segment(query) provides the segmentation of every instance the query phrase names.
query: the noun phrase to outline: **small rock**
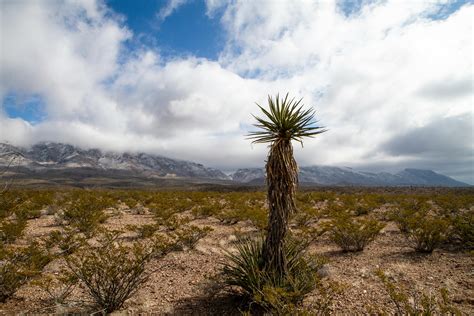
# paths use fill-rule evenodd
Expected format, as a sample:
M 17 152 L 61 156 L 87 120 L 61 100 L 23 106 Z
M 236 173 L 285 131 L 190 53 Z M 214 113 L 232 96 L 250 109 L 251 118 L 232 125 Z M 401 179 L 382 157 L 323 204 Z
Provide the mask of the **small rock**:
M 326 277 L 327 277 L 331 274 L 330 267 L 328 264 L 324 264 L 317 272 L 318 274 L 321 278 Z

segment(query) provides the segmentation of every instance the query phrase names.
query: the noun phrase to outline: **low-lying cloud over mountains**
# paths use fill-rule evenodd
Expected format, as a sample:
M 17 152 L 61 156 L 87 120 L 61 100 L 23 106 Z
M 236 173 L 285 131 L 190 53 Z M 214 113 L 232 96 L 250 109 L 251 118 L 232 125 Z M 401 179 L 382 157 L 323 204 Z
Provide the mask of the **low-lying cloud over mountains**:
M 0 144 L 0 166 L 8 166 L 11 162 L 11 156 L 5 153 L 15 153 L 19 154 L 8 170 L 20 174 L 24 177 L 41 178 L 54 176 L 69 177 L 112 177 L 124 180 L 131 176 L 141 178 L 199 179 L 205 182 L 215 183 L 215 181 L 226 184 L 263 185 L 265 180 L 265 173 L 263 168 L 240 169 L 228 176 L 219 170 L 206 167 L 200 164 L 143 153 L 121 153 L 103 152 L 97 149 L 84 150 L 67 144 L 53 143 L 39 143 L 28 149 L 15 147 L 7 144 Z M 377 173 L 360 171 L 348 168 L 321 166 L 300 167 L 299 181 L 303 185 L 307 184 L 332 186 L 337 185 L 374 186 L 442 186 L 451 187 L 466 186 L 466 184 L 429 170 L 407 169 L 394 174 L 385 172 Z M 133 180 L 129 179 L 130 185 L 133 186 Z

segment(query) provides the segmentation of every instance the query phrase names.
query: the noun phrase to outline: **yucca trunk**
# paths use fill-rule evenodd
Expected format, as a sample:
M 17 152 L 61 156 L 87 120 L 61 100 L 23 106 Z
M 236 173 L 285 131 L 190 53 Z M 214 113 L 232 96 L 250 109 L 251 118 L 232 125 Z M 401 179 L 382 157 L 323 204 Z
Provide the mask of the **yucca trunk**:
M 282 277 L 287 273 L 284 251 L 284 241 L 287 233 L 289 217 L 295 209 L 295 203 L 294 198 L 298 180 L 297 173 L 297 165 L 293 155 L 293 148 L 290 140 L 286 139 L 279 139 L 272 143 L 266 165 L 269 212 L 269 221 L 267 229 L 267 234 L 263 249 L 264 270 L 275 272 Z

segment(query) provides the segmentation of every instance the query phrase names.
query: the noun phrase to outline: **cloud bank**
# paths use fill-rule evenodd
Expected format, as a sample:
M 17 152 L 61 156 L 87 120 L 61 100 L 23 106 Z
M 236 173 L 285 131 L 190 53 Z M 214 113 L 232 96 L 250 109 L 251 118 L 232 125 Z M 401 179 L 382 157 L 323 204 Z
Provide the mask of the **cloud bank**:
M 207 1 L 207 15 L 219 21 L 226 34 L 226 44 L 216 61 L 190 56 L 165 59 L 156 49 L 143 46 L 131 49 L 127 45 L 134 37 L 124 18 L 116 14 L 102 2 L 91 0 L 66 1 L 7 1 L 1 3 L 0 96 L 2 100 L 12 94 L 20 96 L 39 96 L 42 100 L 42 119 L 35 123 L 8 116 L 4 105 L 0 111 L 0 140 L 26 146 L 39 141 L 58 141 L 108 150 L 144 151 L 195 161 L 226 170 L 263 165 L 267 149 L 262 145 L 251 146 L 244 136 L 252 127 L 252 113 L 257 113 L 255 102 L 264 105 L 268 94 L 285 93 L 304 98 L 304 104 L 315 107 L 320 124 L 330 129 L 327 133 L 306 141 L 304 150 L 295 144 L 296 156 L 301 165 L 319 164 L 352 166 L 373 169 L 412 167 L 430 168 L 474 184 L 472 42 L 474 5 L 466 4 L 448 15 L 450 1 L 368 1 L 348 12 L 340 1 Z M 167 16 L 178 10 L 183 1 L 171 1 L 161 14 Z

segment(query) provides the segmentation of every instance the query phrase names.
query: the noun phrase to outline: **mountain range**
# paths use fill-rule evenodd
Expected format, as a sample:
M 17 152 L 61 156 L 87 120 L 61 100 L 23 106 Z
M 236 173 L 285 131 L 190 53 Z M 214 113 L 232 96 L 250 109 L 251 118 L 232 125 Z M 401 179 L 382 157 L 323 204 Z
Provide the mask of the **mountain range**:
M 24 179 L 35 179 L 40 182 L 48 180 L 63 183 L 73 184 L 88 179 L 89 183 L 94 183 L 93 179 L 114 179 L 115 183 L 119 182 L 123 185 L 132 186 L 134 182 L 144 181 L 150 184 L 167 185 L 181 182 L 248 185 L 263 185 L 265 181 L 265 175 L 264 168 L 253 168 L 239 169 L 232 174 L 228 175 L 217 169 L 207 167 L 197 163 L 144 153 L 124 153 L 104 152 L 98 149 L 83 149 L 69 144 L 42 142 L 27 148 L 16 147 L 9 144 L 0 143 L 0 166 L 8 166 L 8 172 L 4 176 L 13 174 L 17 177 Z M 457 181 L 449 177 L 430 170 L 412 169 L 406 169 L 394 174 L 386 172 L 377 173 L 361 171 L 345 167 L 321 166 L 300 167 L 299 176 L 300 183 L 304 185 L 345 186 L 438 186 L 453 187 L 470 186 L 465 183 Z M 9 153 L 17 153 L 16 158 L 13 162 Z
M 449 177 L 435 172 L 431 170 L 413 169 L 407 168 L 397 173 L 393 174 L 386 172 L 377 173 L 361 171 L 346 167 L 320 166 L 309 166 L 305 167 L 301 167 L 299 171 L 299 180 L 301 184 L 315 184 L 327 186 L 430 186 L 457 187 L 470 186 L 467 184 L 453 179 Z M 233 180 L 242 183 L 250 183 L 256 185 L 265 183 L 265 172 L 263 168 L 238 169 L 233 175 Z

